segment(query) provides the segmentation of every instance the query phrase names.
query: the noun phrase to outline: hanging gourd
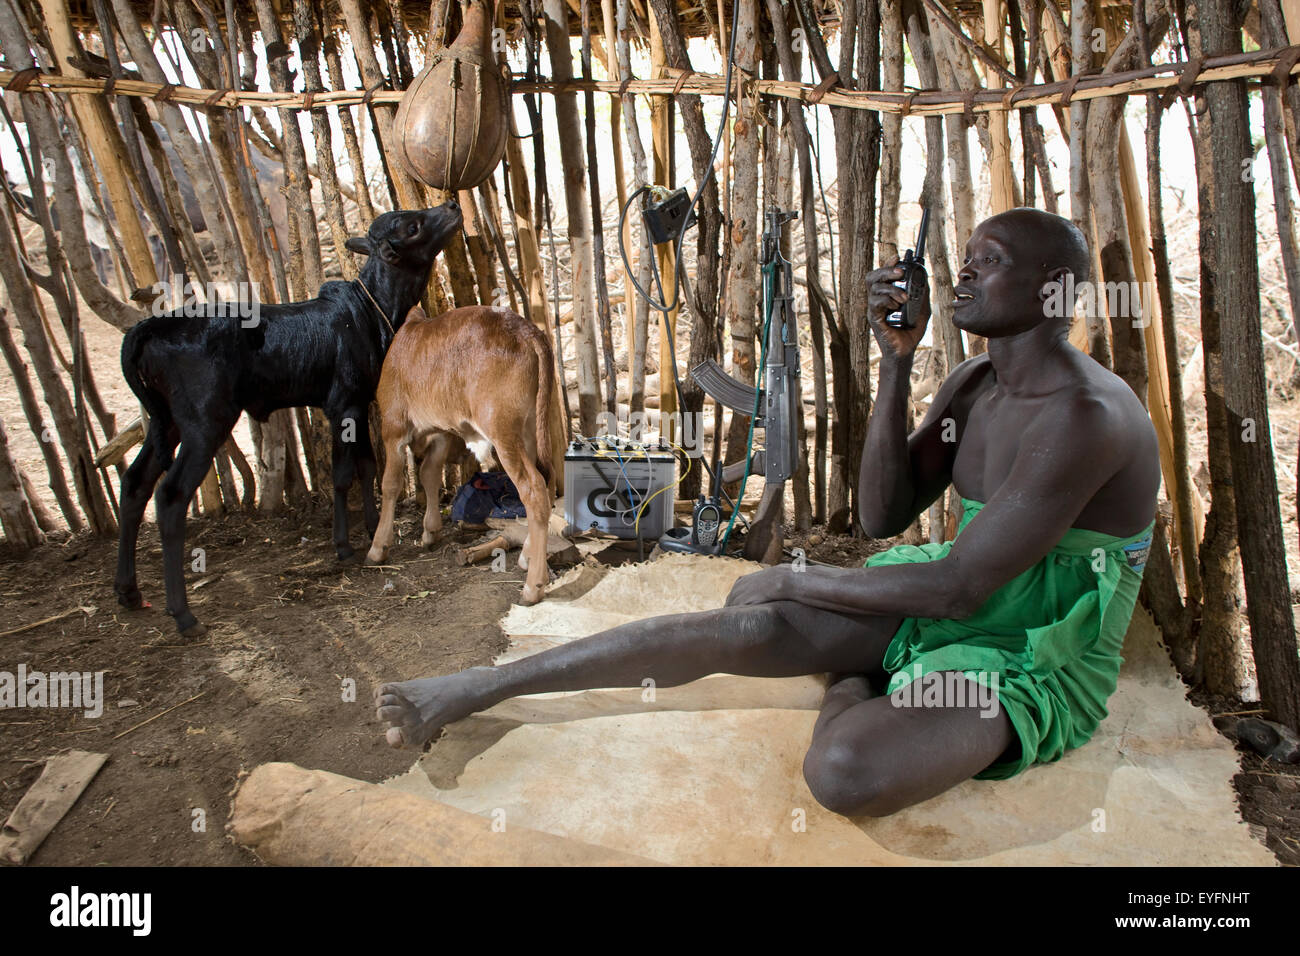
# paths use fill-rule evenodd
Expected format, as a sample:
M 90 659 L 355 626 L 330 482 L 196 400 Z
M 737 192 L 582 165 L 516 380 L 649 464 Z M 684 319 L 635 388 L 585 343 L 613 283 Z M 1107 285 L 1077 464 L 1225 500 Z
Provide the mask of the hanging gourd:
M 492 14 L 484 0 L 472 0 L 459 33 L 452 44 L 436 51 L 401 99 L 395 118 L 397 160 L 415 178 L 434 188 L 451 191 L 473 188 L 489 178 L 504 154 L 509 129 L 507 84 L 491 48 Z

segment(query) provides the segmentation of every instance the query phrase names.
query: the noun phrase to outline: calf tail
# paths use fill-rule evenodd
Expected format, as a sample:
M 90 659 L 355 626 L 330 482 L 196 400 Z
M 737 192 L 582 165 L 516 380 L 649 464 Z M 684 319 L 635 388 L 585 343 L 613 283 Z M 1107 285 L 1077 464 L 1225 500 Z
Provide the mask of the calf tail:
M 147 384 L 140 372 L 139 365 L 143 351 L 151 337 L 150 321 L 146 318 L 128 330 L 123 339 L 121 361 L 124 379 L 151 419 L 144 442 L 150 443 L 164 469 L 170 467 L 172 460 L 172 451 L 164 438 L 172 422 L 170 408 L 164 395 Z
M 552 436 L 550 420 L 552 397 L 556 377 L 552 351 L 546 333 L 534 328 L 532 338 L 533 347 L 539 362 L 539 383 L 536 398 L 536 419 L 537 467 L 546 483 L 553 488 Z

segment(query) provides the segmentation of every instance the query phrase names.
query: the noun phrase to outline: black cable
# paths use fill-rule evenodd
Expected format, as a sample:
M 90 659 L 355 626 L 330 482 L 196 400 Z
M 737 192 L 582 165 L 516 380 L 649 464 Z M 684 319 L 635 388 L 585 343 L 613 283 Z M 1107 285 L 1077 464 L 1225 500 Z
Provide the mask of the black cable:
M 682 246 L 686 232 L 691 224 L 691 216 L 707 185 L 708 177 L 703 177 L 687 209 L 675 242 L 674 283 L 673 301 L 669 304 L 656 300 L 640 285 L 632 274 L 623 237 L 623 226 L 628 208 L 636 197 L 644 192 L 649 192 L 649 187 L 643 185 L 630 196 L 621 213 L 619 234 L 620 248 L 627 276 L 636 290 L 652 308 L 667 315 L 679 306 Z M 739 0 L 733 0 L 732 11 L 732 25 L 724 81 L 725 92 L 723 110 L 706 169 L 712 169 L 724 135 L 731 104 L 731 82 L 734 65 L 737 34 L 736 25 L 739 9 Z M 652 256 L 652 267 L 657 275 L 657 267 Z M 660 292 L 663 293 L 662 283 L 658 282 Z
M 678 308 L 683 276 L 682 267 L 682 250 L 686 232 L 691 224 L 691 217 L 707 185 L 708 177 L 703 177 L 687 209 L 675 241 L 673 302 L 667 303 L 655 299 L 635 278 L 624 240 L 624 227 L 628 210 L 638 197 L 651 191 L 649 185 L 643 185 L 633 192 L 621 210 L 618 231 L 620 252 L 626 276 L 636 291 L 654 311 L 661 312 L 666 326 L 669 313 Z M 734 67 L 737 34 L 736 23 L 739 11 L 739 0 L 733 0 L 731 28 L 724 82 L 724 106 L 706 169 L 712 169 L 724 135 L 731 104 L 731 84 Z M 667 335 L 669 354 L 679 407 L 685 408 L 685 398 L 676 361 L 673 335 Z M 703 466 L 710 476 L 712 487 L 721 493 L 734 510 L 739 510 L 738 503 L 734 502 L 722 486 L 720 465 L 711 466 L 702 460 Z M 656 255 L 651 246 L 650 261 L 652 275 L 660 296 L 665 295 Z M 715 452 L 719 438 L 715 434 Z

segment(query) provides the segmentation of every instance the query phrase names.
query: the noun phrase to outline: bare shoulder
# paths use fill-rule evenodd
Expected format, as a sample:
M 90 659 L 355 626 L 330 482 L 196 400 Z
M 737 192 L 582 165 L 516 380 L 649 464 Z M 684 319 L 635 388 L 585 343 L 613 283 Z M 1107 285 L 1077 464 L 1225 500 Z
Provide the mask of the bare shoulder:
M 1152 518 L 1161 480 L 1160 454 L 1157 436 L 1146 407 L 1125 381 L 1081 352 L 1079 386 L 1061 398 L 1066 407 L 1063 413 L 1071 439 L 1071 457 L 1083 468 L 1095 467 L 1110 474 L 1076 520 L 1076 526 L 1118 535 L 1130 535 L 1145 526 Z
M 1146 408 L 1128 384 L 1116 374 L 1082 353 L 1081 367 L 1085 376 L 1078 393 L 1077 400 L 1088 409 L 1090 413 L 1101 418 L 1101 422 L 1112 426 L 1116 429 L 1115 438 L 1143 439 L 1149 437 L 1154 440 L 1154 429 Z
M 1074 388 L 1062 389 L 1053 408 L 1054 427 L 1066 429 L 1074 446 L 1084 453 L 1097 454 L 1116 463 L 1158 467 L 1160 452 L 1154 427 L 1145 407 L 1126 381 L 1083 352 L 1079 352 L 1078 383 Z

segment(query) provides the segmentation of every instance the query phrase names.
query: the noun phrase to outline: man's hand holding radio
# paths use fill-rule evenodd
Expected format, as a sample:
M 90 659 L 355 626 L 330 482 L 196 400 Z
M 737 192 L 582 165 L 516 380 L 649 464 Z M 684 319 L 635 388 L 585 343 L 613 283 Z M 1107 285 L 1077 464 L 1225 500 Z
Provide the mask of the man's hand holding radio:
M 874 270 L 867 277 L 869 291 L 868 306 L 868 319 L 885 358 L 910 359 L 925 333 L 930 315 L 930 300 L 928 283 L 921 299 L 913 302 L 915 326 L 911 328 L 895 328 L 884 323 L 886 316 L 904 307 L 908 300 L 907 292 L 897 287 L 894 282 L 903 280 L 905 273 L 900 261 L 894 265 Z

